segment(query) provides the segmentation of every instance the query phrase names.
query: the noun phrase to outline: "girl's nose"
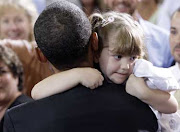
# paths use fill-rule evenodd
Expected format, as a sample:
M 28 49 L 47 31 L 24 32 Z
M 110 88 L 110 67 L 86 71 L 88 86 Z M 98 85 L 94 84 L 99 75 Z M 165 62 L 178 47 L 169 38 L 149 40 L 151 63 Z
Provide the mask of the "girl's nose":
M 121 63 L 121 69 L 126 70 L 128 70 L 130 68 L 130 64 L 126 61 L 123 61 L 123 63 Z

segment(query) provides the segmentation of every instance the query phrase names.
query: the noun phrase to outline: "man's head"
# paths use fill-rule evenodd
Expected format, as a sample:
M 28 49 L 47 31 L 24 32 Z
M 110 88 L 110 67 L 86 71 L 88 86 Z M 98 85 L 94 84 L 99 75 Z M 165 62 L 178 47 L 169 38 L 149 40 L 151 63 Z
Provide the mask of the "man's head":
M 56 2 L 51 4 L 41 13 L 36 22 L 34 27 L 35 39 L 37 43 L 38 46 L 46 58 L 59 70 L 71 68 L 79 66 L 79 63 L 86 61 L 88 57 L 88 53 L 89 41 L 91 34 L 91 25 L 88 19 L 83 11 L 75 5 L 69 2 L 65 1 L 61 0 L 63 1 Z
M 180 8 L 176 11 L 175 12 L 172 17 L 171 23 L 170 34 L 170 39 L 171 53 L 174 57 L 175 61 L 179 63 L 180 65 Z

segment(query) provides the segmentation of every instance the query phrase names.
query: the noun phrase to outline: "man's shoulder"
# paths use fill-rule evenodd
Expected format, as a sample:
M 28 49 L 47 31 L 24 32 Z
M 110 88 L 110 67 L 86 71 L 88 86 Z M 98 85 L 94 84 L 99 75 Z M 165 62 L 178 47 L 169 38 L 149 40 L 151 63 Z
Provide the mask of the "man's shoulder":
M 155 116 L 148 106 L 136 98 L 126 93 L 125 89 L 125 85 L 119 85 L 111 83 L 104 82 L 104 84 L 98 88 L 93 90 L 87 88 L 83 86 L 79 85 L 72 89 L 65 92 L 35 101 L 24 104 L 11 109 L 6 113 L 5 119 L 5 123 L 8 129 L 10 125 L 19 132 L 28 129 L 29 132 L 36 130 L 40 132 L 45 130 L 49 132 L 56 130 L 56 131 L 60 130 L 64 130 L 64 126 L 67 125 L 66 130 L 72 131 L 75 130 L 82 131 L 86 130 L 87 123 L 94 124 L 95 121 L 98 124 L 103 124 L 99 125 L 100 131 L 107 126 L 107 128 L 112 128 L 115 122 L 117 124 L 114 129 L 122 130 L 125 127 L 118 124 L 127 124 L 128 120 L 121 120 L 126 118 L 128 119 L 134 117 L 130 124 L 134 124 L 135 123 L 141 126 L 143 120 L 148 118 L 150 122 L 147 125 L 148 128 L 151 121 L 152 124 L 153 120 L 156 124 Z M 97 125 L 91 125 L 92 131 L 97 130 Z M 140 113 L 144 116 L 139 117 L 138 114 L 133 113 Z M 76 128 L 75 125 L 82 126 L 81 128 Z M 32 124 L 33 122 L 33 127 L 27 124 Z
M 111 96 L 113 94 L 119 91 L 125 93 L 125 86 L 123 85 L 118 85 L 113 83 L 109 83 L 105 81 L 103 85 L 96 89 L 92 90 L 81 85 L 77 85 L 77 86 L 69 90 L 62 93 L 59 93 L 42 99 L 36 100 L 32 100 L 28 101 L 25 103 L 19 104 L 19 105 L 12 108 L 8 110 L 8 113 L 14 114 L 15 112 L 15 115 L 22 114 L 28 111 L 31 111 L 31 113 L 39 111 L 50 108 L 52 109 L 53 105 L 57 104 L 60 106 L 63 105 L 64 100 L 67 100 L 67 103 L 76 98 L 82 98 L 87 95 L 89 99 L 91 95 L 94 96 L 94 95 L 97 97 L 99 95 Z M 56 106 L 57 109 L 57 105 Z
M 12 108 L 13 107 L 24 103 L 33 101 L 34 100 L 30 97 L 23 94 L 21 95 L 15 99 L 15 101 L 11 104 L 9 108 Z
M 113 100 L 114 97 L 120 97 L 118 92 L 119 90 L 121 91 L 122 89 L 118 87 L 118 85 L 113 84 L 109 83 L 105 83 L 104 85 L 94 90 L 92 90 L 81 85 L 79 85 L 70 90 L 41 99 L 37 100 L 35 100 L 21 104 L 12 108 L 8 109 L 5 116 L 10 118 L 13 123 L 14 119 L 19 120 L 26 122 L 27 122 L 26 119 L 29 119 L 35 122 L 39 121 L 43 118 L 50 119 L 57 117 L 56 116 L 50 113 L 57 113 L 61 115 L 62 116 L 66 115 L 68 111 L 72 112 L 71 110 L 75 108 L 76 107 L 80 110 L 82 109 L 82 105 L 89 107 L 92 105 L 92 107 L 101 105 L 101 100 L 111 98 L 108 100 Z M 122 92 L 123 94 L 126 92 Z M 83 103 L 86 102 L 85 104 Z

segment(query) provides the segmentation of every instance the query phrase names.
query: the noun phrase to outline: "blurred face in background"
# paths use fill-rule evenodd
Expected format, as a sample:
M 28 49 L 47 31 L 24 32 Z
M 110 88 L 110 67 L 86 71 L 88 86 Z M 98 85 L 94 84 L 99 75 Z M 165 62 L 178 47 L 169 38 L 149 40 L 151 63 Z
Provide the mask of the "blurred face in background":
M 136 9 L 137 4 L 138 0 L 113 0 L 113 5 L 112 3 L 113 10 L 118 12 L 127 13 L 131 15 L 133 14 Z
M 82 0 L 80 1 L 84 4 L 82 5 L 93 5 L 94 4 L 94 0 Z
M 170 38 L 171 54 L 173 55 L 176 62 L 180 63 L 180 12 L 176 12 L 173 16 L 171 22 L 170 34 Z
M 1 16 L 0 21 L 0 38 L 3 39 L 8 39 L 19 40 L 17 39 L 29 40 L 31 29 L 30 31 L 31 27 L 30 20 L 28 18 L 27 14 L 25 14 L 25 12 L 19 9 L 20 10 L 14 9 L 8 9 L 10 10 L 6 10 L 6 12 Z
M 13 76 L 12 72 L 10 70 L 7 65 L 4 64 L 6 63 L 2 63 L 4 62 L 0 60 L 0 105 L 9 103 L 9 102 L 15 98 L 17 93 L 19 93 L 18 88 L 18 78 Z

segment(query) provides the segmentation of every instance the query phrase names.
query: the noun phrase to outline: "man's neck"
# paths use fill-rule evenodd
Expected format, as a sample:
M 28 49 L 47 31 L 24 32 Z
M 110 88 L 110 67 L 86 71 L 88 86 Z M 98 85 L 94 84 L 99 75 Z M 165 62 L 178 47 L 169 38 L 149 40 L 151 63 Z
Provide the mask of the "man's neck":
M 141 2 L 138 6 L 137 8 L 142 18 L 146 20 L 149 20 L 151 17 L 156 11 L 158 7 L 158 5 L 154 2 L 156 1 L 151 1 L 151 0 L 147 3 L 145 3 Z
M 75 68 L 88 67 L 93 67 L 93 63 L 91 66 L 88 62 L 83 62 L 76 67 L 69 68 L 65 68 L 61 70 L 58 69 L 51 65 L 50 68 L 53 74 L 57 73 L 68 70 Z

